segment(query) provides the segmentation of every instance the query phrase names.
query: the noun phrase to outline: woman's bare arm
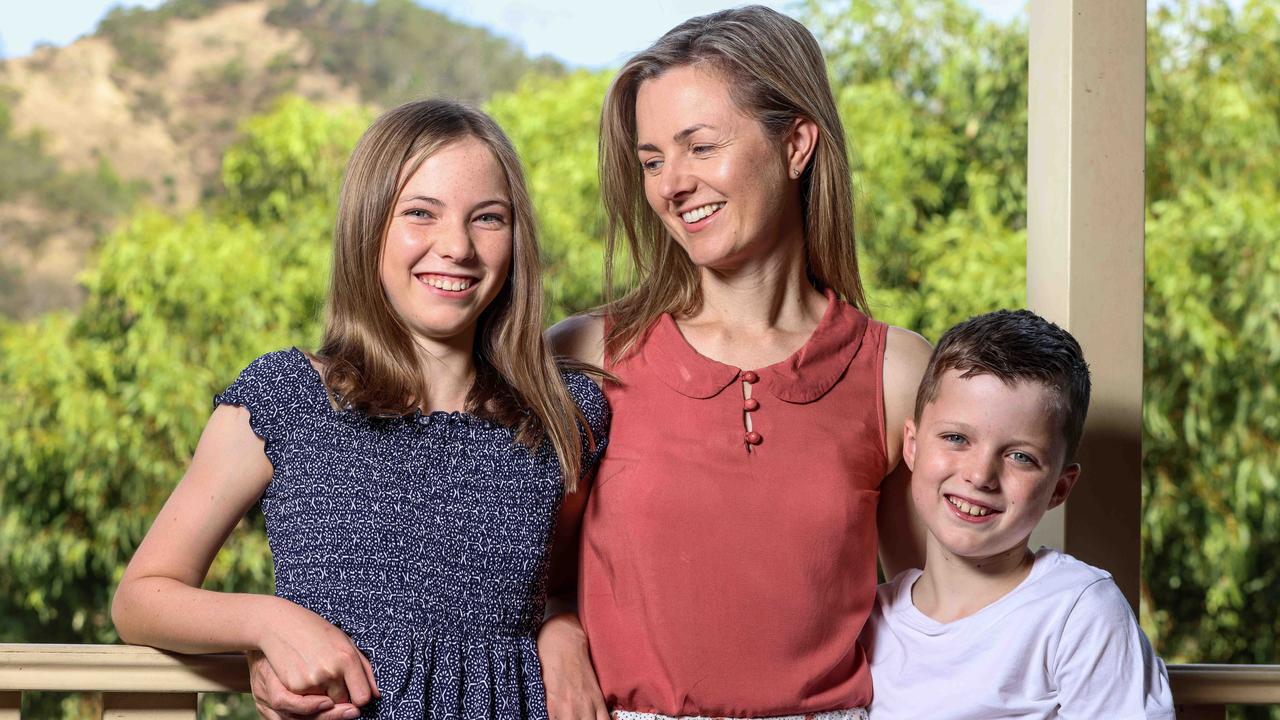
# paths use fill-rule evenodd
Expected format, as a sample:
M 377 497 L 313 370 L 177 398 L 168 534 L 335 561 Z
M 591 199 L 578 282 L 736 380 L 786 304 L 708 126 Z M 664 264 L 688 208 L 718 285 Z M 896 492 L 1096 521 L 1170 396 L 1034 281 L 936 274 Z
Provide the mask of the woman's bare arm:
M 932 350 L 927 340 L 914 332 L 890 326 L 887 339 L 883 373 L 886 431 L 886 453 L 892 470 L 882 482 L 877 518 L 880 546 L 880 559 L 886 578 L 891 578 L 904 569 L 924 566 L 924 528 L 915 514 L 910 495 L 910 470 L 901 460 L 904 422 L 913 415 L 917 389 Z
M 580 528 L 591 484 L 584 482 L 575 493 L 566 495 L 558 520 L 551 557 L 547 618 L 539 632 L 537 642 L 546 690 L 549 715 L 554 720 L 608 720 L 609 714 L 591 662 L 587 640 L 576 611 L 576 598 Z M 602 316 L 583 314 L 565 319 L 548 330 L 547 335 L 553 354 L 603 367 L 604 324 Z

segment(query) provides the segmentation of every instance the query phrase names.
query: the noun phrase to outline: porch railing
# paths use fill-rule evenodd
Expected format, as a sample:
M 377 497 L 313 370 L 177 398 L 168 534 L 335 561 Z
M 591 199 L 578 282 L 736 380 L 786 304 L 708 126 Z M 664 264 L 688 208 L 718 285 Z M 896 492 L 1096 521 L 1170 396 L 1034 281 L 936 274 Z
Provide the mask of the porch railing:
M 20 720 L 22 692 L 32 691 L 102 692 L 105 720 L 192 720 L 196 717 L 199 692 L 247 692 L 249 688 L 245 658 L 240 655 L 179 655 L 136 646 L 106 645 L 0 644 L 0 720 Z M 1171 665 L 1168 669 L 1180 720 L 1224 719 L 1227 705 L 1280 705 L 1280 665 L 1195 665 Z

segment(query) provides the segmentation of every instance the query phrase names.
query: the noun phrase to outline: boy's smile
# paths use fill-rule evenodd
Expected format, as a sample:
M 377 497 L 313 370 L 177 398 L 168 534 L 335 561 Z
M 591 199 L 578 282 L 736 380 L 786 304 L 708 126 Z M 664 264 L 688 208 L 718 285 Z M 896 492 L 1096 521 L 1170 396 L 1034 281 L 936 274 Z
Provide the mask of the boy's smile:
M 961 371 L 949 370 L 942 376 L 936 399 L 925 406 L 918 426 L 908 419 L 903 456 L 913 471 L 911 485 L 914 504 L 931 537 L 946 553 L 972 560 L 990 558 L 1023 546 L 1045 512 L 1065 499 L 1078 474 L 1078 465 L 1063 467 L 1066 449 L 1061 412 L 1055 409 L 1057 394 L 1045 385 L 1029 380 L 1010 385 L 994 375 L 982 374 L 963 379 Z

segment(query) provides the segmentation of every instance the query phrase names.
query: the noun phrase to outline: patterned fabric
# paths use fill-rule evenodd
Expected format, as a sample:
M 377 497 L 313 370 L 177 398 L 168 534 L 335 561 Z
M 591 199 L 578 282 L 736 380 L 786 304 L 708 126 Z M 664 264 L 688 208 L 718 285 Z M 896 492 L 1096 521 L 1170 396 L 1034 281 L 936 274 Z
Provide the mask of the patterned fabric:
M 261 500 L 274 562 L 277 595 L 316 612 L 347 633 L 370 659 L 382 697 L 364 708 L 364 717 L 388 720 L 407 718 L 546 718 L 545 696 L 534 638 L 543 613 L 549 544 L 563 489 L 557 458 L 546 442 L 535 453 L 516 443 L 510 430 L 468 414 L 439 412 L 385 420 L 333 409 L 320 377 L 305 355 L 296 349 L 266 354 L 252 363 L 214 403 L 246 406 L 275 472 Z M 593 468 L 606 444 L 609 408 L 596 384 L 581 374 L 565 373 L 567 387 L 587 419 L 596 442 L 591 449 L 583 432 L 583 472 Z
M 851 708 L 798 715 L 778 716 L 760 720 L 869 720 L 870 716 L 865 708 Z M 672 716 L 650 713 L 614 710 L 610 713 L 613 720 L 749 720 L 749 719 L 697 716 Z

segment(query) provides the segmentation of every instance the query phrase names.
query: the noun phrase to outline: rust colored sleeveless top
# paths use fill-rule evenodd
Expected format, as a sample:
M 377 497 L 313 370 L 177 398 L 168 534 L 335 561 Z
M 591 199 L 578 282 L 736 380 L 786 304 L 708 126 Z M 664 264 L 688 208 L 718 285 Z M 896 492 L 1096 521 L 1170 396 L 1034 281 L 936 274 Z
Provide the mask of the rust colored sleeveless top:
M 632 354 L 607 366 L 622 382 L 605 384 L 613 415 L 609 448 L 600 464 L 584 521 L 578 607 L 597 674 L 609 708 L 681 716 L 769 717 L 870 705 L 872 686 L 867 661 L 856 641 L 872 607 L 876 586 L 876 511 L 879 485 L 886 472 L 882 369 L 887 327 L 828 294 L 829 306 L 809 340 L 789 358 L 764 368 L 744 370 L 703 357 L 687 343 L 670 314 L 658 319 Z

